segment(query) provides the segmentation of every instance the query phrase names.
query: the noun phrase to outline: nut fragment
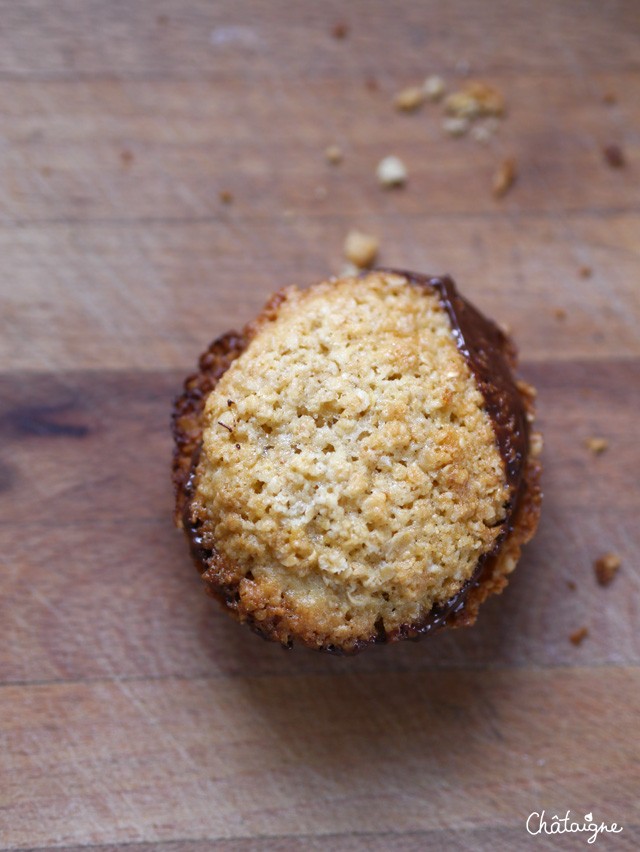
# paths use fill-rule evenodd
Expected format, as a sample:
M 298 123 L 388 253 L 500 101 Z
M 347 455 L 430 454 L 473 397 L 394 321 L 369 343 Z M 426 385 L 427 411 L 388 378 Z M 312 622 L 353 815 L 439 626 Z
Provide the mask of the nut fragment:
M 359 268 L 367 268 L 371 266 L 375 260 L 379 249 L 379 240 L 375 237 L 356 230 L 351 230 L 346 237 L 344 244 L 344 254 L 347 260 Z
M 582 627 L 570 634 L 569 638 L 572 644 L 579 646 L 589 634 L 588 628 Z
M 390 188 L 402 186 L 406 183 L 408 175 L 406 167 L 402 160 L 396 156 L 391 155 L 382 159 L 378 165 L 376 173 L 379 182 L 383 187 Z
M 400 111 L 411 112 L 415 111 L 424 103 L 426 95 L 423 88 L 418 86 L 412 86 L 402 90 L 395 96 L 394 103 L 396 109 Z
M 445 84 L 443 78 L 437 75 L 431 75 L 424 81 L 423 90 L 426 99 L 430 101 L 437 101 L 441 99 L 445 92 Z
M 543 448 L 543 438 L 540 432 L 534 432 L 531 434 L 530 445 L 530 452 L 532 457 L 535 458 L 539 457 L 541 455 Z
M 471 130 L 471 135 L 474 140 L 484 144 L 488 143 L 496 133 L 499 127 L 499 120 L 494 117 L 490 117 L 482 122 L 474 125 Z
M 504 196 L 514 184 L 517 177 L 516 159 L 512 157 L 504 160 L 494 175 L 492 191 L 495 198 L 500 198 Z
M 337 144 L 333 144 L 328 146 L 325 150 L 325 158 L 327 162 L 333 165 L 337 165 L 342 161 L 343 157 L 343 153 L 341 148 Z
M 482 116 L 503 116 L 505 109 L 505 101 L 503 95 L 494 87 L 481 81 L 468 81 L 462 89 L 449 95 L 445 101 L 445 110 L 448 114 L 459 117 L 464 117 L 472 119 Z
M 598 455 L 602 454 L 609 446 L 609 442 L 605 438 L 599 437 L 591 437 L 586 439 L 585 443 L 587 447 L 593 454 Z
M 516 379 L 516 386 L 521 394 L 531 399 L 535 399 L 537 395 L 537 391 L 535 387 L 527 382 L 521 379 Z M 511 332 L 506 332 L 508 336 Z
M 352 277 L 358 275 L 360 270 L 354 263 L 346 262 L 343 266 L 340 273 L 340 277 Z
M 602 586 L 607 586 L 612 582 L 621 566 L 621 559 L 616 553 L 606 553 L 594 562 L 594 569 L 597 581 Z
M 454 117 L 452 118 L 448 118 L 444 120 L 442 125 L 444 132 L 453 137 L 459 137 L 465 135 L 469 129 L 470 123 L 467 118 L 462 118 Z

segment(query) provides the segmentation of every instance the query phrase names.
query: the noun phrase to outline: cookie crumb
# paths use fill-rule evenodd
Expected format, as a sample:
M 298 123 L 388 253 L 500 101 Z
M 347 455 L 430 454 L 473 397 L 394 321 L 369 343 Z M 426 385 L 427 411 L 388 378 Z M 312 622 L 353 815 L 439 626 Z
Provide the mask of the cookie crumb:
M 532 457 L 535 458 L 539 457 L 541 454 L 543 449 L 544 443 L 542 434 L 538 432 L 532 432 L 530 440 L 530 452 Z
M 537 391 L 536 388 L 527 382 L 521 379 L 516 379 L 516 386 L 521 394 L 526 396 L 531 399 L 535 399 L 537 395 Z M 510 335 L 510 331 L 506 334 Z
M 578 273 L 581 278 L 587 279 L 591 277 L 593 273 L 593 271 L 591 267 L 585 265 L 579 268 Z
M 562 321 L 566 319 L 567 315 L 567 311 L 562 307 L 558 307 L 554 309 L 554 316 L 557 320 Z
M 328 146 L 325 150 L 325 158 L 328 163 L 333 165 L 337 165 L 342 162 L 343 157 L 343 153 L 341 148 L 337 144 L 333 144 Z
M 589 437 L 585 442 L 587 448 L 595 455 L 600 455 L 608 449 L 609 443 L 606 438 L 598 437 Z
M 412 86 L 402 90 L 395 96 L 394 101 L 395 108 L 399 111 L 408 112 L 416 111 L 424 103 L 426 96 L 423 88 L 418 86 Z
M 342 277 L 352 277 L 357 275 L 360 273 L 360 269 L 353 263 L 348 262 L 344 264 L 339 275 Z
M 467 118 L 461 118 L 454 117 L 452 118 L 448 118 L 444 120 L 442 126 L 445 133 L 450 136 L 455 137 L 460 137 L 466 134 L 471 124 Z
M 447 97 L 444 104 L 445 110 L 450 115 L 472 119 L 482 116 L 490 116 L 499 117 L 504 114 L 506 106 L 504 97 L 498 89 L 482 81 L 474 80 L 466 83 L 463 88 Z
M 443 78 L 437 75 L 432 75 L 427 77 L 423 84 L 423 91 L 426 99 L 433 102 L 438 101 L 443 97 L 446 89 Z
M 572 644 L 576 646 L 581 645 L 585 638 L 589 635 L 589 631 L 587 627 L 581 627 L 570 634 L 569 639 Z
M 123 149 L 120 153 L 120 158 L 122 163 L 124 167 L 128 167 L 134 160 L 134 155 L 132 151 L 128 149 Z
M 347 23 L 343 22 L 338 22 L 332 27 L 331 33 L 334 39 L 339 40 L 344 40 L 349 34 L 349 27 Z
M 485 122 L 476 124 L 471 129 L 471 135 L 474 140 L 482 144 L 487 144 L 494 136 L 499 126 L 499 121 L 495 118 L 488 118 Z
M 612 168 L 619 169 L 625 166 L 626 162 L 624 154 L 620 146 L 614 144 L 610 144 L 603 147 L 603 155 L 607 164 Z
M 376 174 L 378 180 L 381 185 L 386 188 L 395 188 L 403 186 L 406 183 L 408 175 L 406 167 L 402 160 L 398 156 L 391 155 L 382 159 L 377 167 Z
M 219 193 L 219 198 L 220 202 L 227 205 L 233 203 L 234 197 L 232 193 L 228 190 L 221 190 Z
M 504 160 L 494 175 L 493 180 L 492 191 L 494 198 L 502 198 L 509 191 L 516 181 L 517 175 L 517 168 L 515 158 L 511 157 Z
M 612 582 L 621 566 L 621 559 L 617 554 L 609 552 L 605 554 L 594 561 L 594 570 L 597 581 L 601 586 L 607 586 Z
M 379 240 L 374 236 L 355 230 L 351 230 L 347 235 L 344 244 L 344 257 L 357 267 L 361 269 L 370 267 L 376 259 L 379 247 Z

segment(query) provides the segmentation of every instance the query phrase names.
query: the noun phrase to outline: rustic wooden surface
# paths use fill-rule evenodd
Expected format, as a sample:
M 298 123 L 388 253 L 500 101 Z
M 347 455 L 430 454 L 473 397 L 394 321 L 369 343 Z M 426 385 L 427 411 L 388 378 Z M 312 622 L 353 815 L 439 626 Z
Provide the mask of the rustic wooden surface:
M 386 2 L 259 2 L 255 0 L 0 0 L 0 276 L 0 545 L 3 593 L 0 608 L 0 848 L 201 852 L 205 850 L 584 849 L 585 837 L 530 838 L 524 824 L 530 812 L 587 814 L 625 829 L 594 844 L 607 850 L 640 848 L 640 712 L 638 412 L 640 381 L 640 5 L 634 0 Z M 540 422 L 546 437 L 545 507 L 541 527 L 504 596 L 487 604 L 476 628 L 343 660 L 273 647 L 233 624 L 203 594 L 180 537 L 170 524 L 168 408 L 183 376 L 212 337 L 251 318 L 271 291 L 286 283 L 308 283 L 340 269 L 343 235 L 354 225 L 381 237 L 381 262 L 432 272 L 450 271 L 482 309 L 510 325 L 521 347 L 524 376 L 539 387 Z M 395 91 L 437 72 L 453 85 L 464 80 L 465 67 L 504 90 L 510 113 L 490 145 L 443 137 L 439 107 L 399 116 L 389 106 Z M 378 159 L 391 152 L 404 157 L 411 175 L 405 191 L 382 192 L 372 176 Z M 491 197 L 491 176 L 503 157 L 517 157 L 519 181 L 501 202 Z M 591 562 L 608 549 L 620 553 L 624 566 L 610 588 L 596 585 Z M 603 162 L 602 145 L 621 145 L 628 165 L 616 171 Z M 345 150 L 341 166 L 327 166 L 322 151 L 334 141 Z M 583 443 L 595 435 L 609 439 L 609 451 L 595 459 Z M 583 625 L 590 633 L 579 647 L 567 638 Z M 342 41 L 331 34 L 339 22 L 350 28 Z M 233 192 L 233 204 L 220 203 L 221 190 Z

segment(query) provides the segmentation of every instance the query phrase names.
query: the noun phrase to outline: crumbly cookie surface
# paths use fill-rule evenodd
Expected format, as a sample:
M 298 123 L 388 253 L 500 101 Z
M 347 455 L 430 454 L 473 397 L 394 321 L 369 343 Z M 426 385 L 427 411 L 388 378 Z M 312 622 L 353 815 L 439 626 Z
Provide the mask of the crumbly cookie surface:
M 433 290 L 413 285 L 401 275 L 373 271 L 365 276 L 324 283 L 303 291 L 285 290 L 267 320 L 259 324 L 243 352 L 230 364 L 208 396 L 202 419 L 202 446 L 189 505 L 190 521 L 197 524 L 203 545 L 215 554 L 204 577 L 228 599 L 231 589 L 236 614 L 283 642 L 298 639 L 308 645 L 349 648 L 424 620 L 436 604 L 444 604 L 471 578 L 481 555 L 490 552 L 502 530 L 508 496 L 504 467 L 490 419 L 475 380 L 454 339 L 450 319 Z

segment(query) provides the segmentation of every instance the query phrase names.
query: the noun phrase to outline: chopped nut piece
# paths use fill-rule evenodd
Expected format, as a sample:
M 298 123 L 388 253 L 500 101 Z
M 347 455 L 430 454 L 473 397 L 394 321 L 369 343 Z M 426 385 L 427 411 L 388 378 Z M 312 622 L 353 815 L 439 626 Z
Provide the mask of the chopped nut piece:
M 593 271 L 591 267 L 587 266 L 581 266 L 578 271 L 579 276 L 586 279 L 591 277 Z
M 360 270 L 355 264 L 348 262 L 343 265 L 340 274 L 341 277 L 350 277 L 355 276 L 359 274 Z
M 342 161 L 343 157 L 343 153 L 340 147 L 336 143 L 328 146 L 325 150 L 325 158 L 327 162 L 333 165 L 337 165 Z
M 556 319 L 561 321 L 567 318 L 567 313 L 565 309 L 561 307 L 558 307 L 554 309 L 554 315 Z
M 430 75 L 425 81 L 423 85 L 424 94 L 427 100 L 432 101 L 437 101 L 441 99 L 445 92 L 445 84 L 443 78 L 437 75 Z
M 473 119 L 480 116 L 503 116 L 505 109 L 505 101 L 503 95 L 494 87 L 480 81 L 469 81 L 462 89 L 449 95 L 445 101 L 445 111 L 451 115 Z
M 517 170 L 515 158 L 506 158 L 503 162 L 495 174 L 494 174 L 492 191 L 495 198 L 502 198 L 514 184 L 517 177 Z
M 475 99 L 479 106 L 481 115 L 494 116 L 503 116 L 506 106 L 504 97 L 500 91 L 495 87 L 481 81 L 469 81 L 464 88 L 465 93 Z
M 483 144 L 488 143 L 493 135 L 485 125 L 477 125 L 471 128 L 471 135 L 474 140 Z
M 499 127 L 499 120 L 494 117 L 490 117 L 482 122 L 474 125 L 471 130 L 471 135 L 474 140 L 486 145 L 496 133 Z
M 343 40 L 348 36 L 349 32 L 349 26 L 344 22 L 337 22 L 333 27 L 331 33 L 334 38 L 338 40 Z
M 447 113 L 453 116 L 470 119 L 476 118 L 480 113 L 480 109 L 477 101 L 467 93 L 460 91 L 451 94 L 446 98 L 444 106 Z
M 543 446 L 543 436 L 539 432 L 535 432 L 531 435 L 530 444 L 530 450 L 531 456 L 535 458 L 540 456 L 542 452 Z
M 345 240 L 344 247 L 344 254 L 347 260 L 359 268 L 367 268 L 371 266 L 375 260 L 378 252 L 379 242 L 377 238 L 356 230 L 351 230 L 348 234 Z
M 414 86 L 403 89 L 397 94 L 394 100 L 394 104 L 397 110 L 401 111 L 410 112 L 417 110 L 424 102 L 426 96 L 422 87 Z
M 521 379 L 517 379 L 516 382 L 516 386 L 522 395 L 523 394 L 531 399 L 535 399 L 537 395 L 537 391 L 535 387 Z
M 221 203 L 226 204 L 230 204 L 233 202 L 234 198 L 233 194 L 228 190 L 221 190 L 219 194 L 219 199 Z
M 401 159 L 394 155 L 390 155 L 381 160 L 377 168 L 376 173 L 379 183 L 386 188 L 399 187 L 405 184 L 408 176 L 406 167 Z
M 624 167 L 626 163 L 625 157 L 623 151 L 618 145 L 612 144 L 603 147 L 603 154 L 606 162 L 613 168 L 619 169 Z
M 570 634 L 569 638 L 572 644 L 579 646 L 589 634 L 588 628 L 582 627 Z
M 596 455 L 602 454 L 608 447 L 609 443 L 606 439 L 599 437 L 591 437 L 586 440 L 585 443 L 587 447 L 590 451 Z
M 465 135 L 469 129 L 470 123 L 467 118 L 459 118 L 456 117 L 445 119 L 442 126 L 444 131 L 449 135 L 455 137 L 459 137 Z
M 621 559 L 616 553 L 606 553 L 594 562 L 594 569 L 598 583 L 602 586 L 607 586 L 613 581 L 621 565 Z

